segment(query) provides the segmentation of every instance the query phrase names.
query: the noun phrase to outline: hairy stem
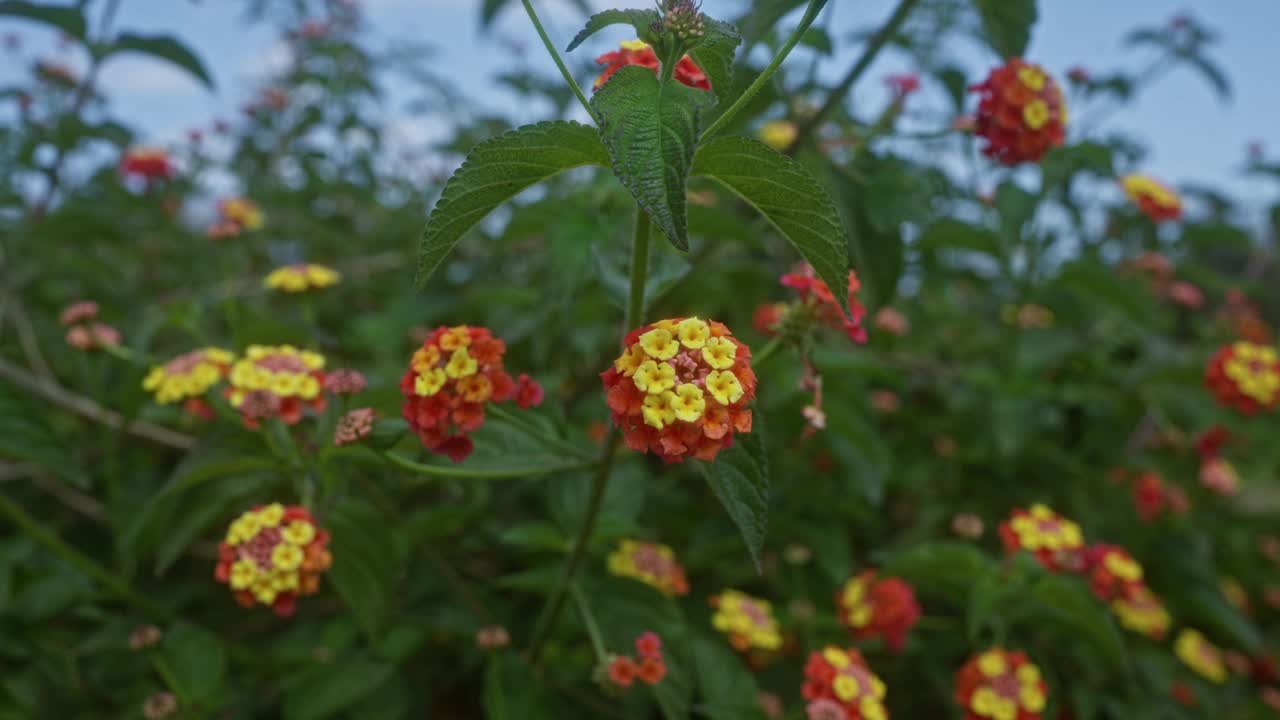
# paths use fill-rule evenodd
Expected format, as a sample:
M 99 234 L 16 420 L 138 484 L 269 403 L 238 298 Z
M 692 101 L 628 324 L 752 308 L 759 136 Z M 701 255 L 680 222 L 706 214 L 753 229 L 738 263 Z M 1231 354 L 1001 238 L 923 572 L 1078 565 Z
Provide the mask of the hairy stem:
M 552 42 L 532 6 L 531 0 L 522 0 L 524 8 L 547 50 L 560 72 L 563 78 L 590 117 L 595 118 L 595 114 L 581 88 L 571 74 Z
M 834 110 L 842 105 L 856 83 L 882 49 L 898 31 L 920 0 L 900 0 L 898 6 L 885 24 L 872 36 L 863 52 L 821 108 L 800 126 L 795 139 L 787 150 L 787 154 L 791 154 L 810 136 L 814 133 Z
M 811 0 L 807 11 L 791 35 L 766 68 L 737 100 L 726 110 L 717 119 L 701 136 L 699 143 L 705 143 L 732 121 L 735 116 L 741 111 L 770 79 L 816 19 L 821 10 L 826 4 L 826 0 Z
M 624 332 L 629 332 L 642 325 L 645 308 L 645 295 L 648 277 L 649 246 L 651 234 L 651 220 L 642 208 L 637 207 L 637 213 L 632 251 L 629 302 Z

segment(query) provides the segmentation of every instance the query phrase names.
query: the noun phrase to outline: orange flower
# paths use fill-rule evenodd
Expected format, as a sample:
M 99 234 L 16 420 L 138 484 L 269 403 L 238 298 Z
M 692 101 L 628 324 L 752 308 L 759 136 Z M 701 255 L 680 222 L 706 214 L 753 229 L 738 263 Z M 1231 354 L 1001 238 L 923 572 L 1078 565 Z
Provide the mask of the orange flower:
M 660 68 L 660 63 L 652 47 L 640 40 L 622 42 L 620 49 L 600 56 L 594 62 L 606 66 L 594 84 L 594 89 L 598 90 L 621 68 L 630 65 L 635 65 L 651 69 L 657 74 Z M 677 65 L 674 74 L 675 79 L 685 85 L 704 90 L 711 90 L 711 84 L 702 70 L 690 57 L 684 56 Z
M 1224 407 L 1232 407 L 1249 416 L 1260 409 L 1273 410 L 1280 402 L 1280 358 L 1273 348 L 1245 341 L 1240 341 L 1220 349 L 1208 363 L 1205 373 L 1205 384 Z
M 309 512 L 301 506 L 286 506 L 274 503 L 245 512 L 230 525 L 224 541 L 219 545 L 219 560 L 215 572 L 216 580 L 230 585 L 238 602 L 245 607 L 260 604 L 272 607 L 278 615 L 287 617 L 294 613 L 297 596 L 317 593 L 320 575 L 331 565 L 331 556 L 327 548 L 329 534 L 318 526 Z
M 850 628 L 855 638 L 881 637 L 891 652 L 898 653 L 902 651 L 907 634 L 921 616 L 921 610 L 911 585 L 903 580 L 893 577 L 877 579 L 876 570 L 868 570 L 849 580 L 836 595 L 837 612 L 841 622 Z
M 781 284 L 796 290 L 804 306 L 816 312 L 818 319 L 825 324 L 843 332 L 855 343 L 867 343 L 867 332 L 862 324 L 866 311 L 856 296 L 861 286 L 855 271 L 849 271 L 848 279 L 847 298 L 850 308 L 850 315 L 846 316 L 836 301 L 834 294 L 826 282 L 816 277 L 814 269 L 808 263 L 803 263 L 793 272 L 782 276 L 780 280 Z
M 634 657 L 616 654 L 609 654 L 604 661 L 602 677 L 598 674 L 596 678 L 605 680 L 615 688 L 624 689 L 629 688 L 637 678 L 647 685 L 656 685 L 665 677 L 667 670 L 662 651 L 662 642 L 659 636 L 649 630 L 634 639 L 638 655 Z
M 1060 87 L 1040 66 L 1015 58 L 993 70 L 985 81 L 968 89 L 981 95 L 973 132 L 987 141 L 983 154 L 999 163 L 1010 166 L 1025 162 L 1038 162 L 1050 148 L 1063 145 L 1068 114 Z
M 886 686 L 870 669 L 859 651 L 853 648 L 843 649 L 828 645 L 821 652 L 815 651 L 811 653 L 805 667 L 805 681 L 802 687 L 802 695 L 809 703 L 806 714 L 810 718 L 833 718 L 837 720 L 887 720 L 889 715 L 884 705 Z
M 625 351 L 601 377 L 615 425 L 622 429 L 628 446 L 637 452 L 652 451 L 667 462 L 682 462 L 688 456 L 711 462 L 722 449 L 732 446 L 735 432 L 751 432 L 752 413 L 748 406 L 755 394 L 756 377 L 750 366 L 750 348 L 734 338 L 728 328 L 720 323 L 692 317 L 665 320 L 633 330 L 624 340 Z
M 1121 183 L 1126 194 L 1137 207 L 1154 222 L 1160 222 L 1168 220 L 1177 220 L 1181 217 L 1182 207 L 1180 196 L 1173 190 L 1151 177 L 1137 174 L 1123 176 Z
M 412 356 L 409 367 L 401 379 L 400 388 L 404 397 L 403 416 L 428 450 L 434 453 L 448 455 L 455 463 L 463 461 L 474 449 L 468 434 L 482 426 L 485 420 L 485 405 L 490 402 L 503 402 L 514 399 L 529 401 L 535 393 L 532 380 L 522 389 L 503 368 L 506 345 L 487 328 L 463 326 L 437 327 Z
M 326 361 L 323 355 L 286 345 L 276 346 L 253 345 L 246 349 L 245 356 L 236 362 L 230 371 L 230 386 L 226 392 L 229 403 L 240 412 L 247 427 L 256 428 L 262 418 L 277 417 L 289 426 L 302 420 L 304 408 L 308 407 L 317 412 L 322 411 L 327 403 L 323 390 L 325 378 L 324 367 Z
M 955 675 L 956 690 L 955 699 L 965 712 L 964 720 L 1038 720 L 1047 703 L 1048 688 L 1038 667 L 1029 661 L 1025 653 L 993 648 L 972 657 Z
M 1043 504 L 1035 504 L 1027 510 L 1014 509 L 1008 521 L 1000 525 L 999 534 L 1009 554 L 1022 550 L 1030 551 L 1044 567 L 1055 572 L 1063 570 L 1077 572 L 1084 568 L 1084 538 L 1079 526 L 1074 522 L 1059 515 Z
M 235 235 L 244 230 L 252 231 L 260 229 L 264 225 L 265 217 L 260 208 L 254 203 L 248 199 L 236 197 L 223 200 L 219 205 L 220 222 L 214 228 L 233 229 Z
M 1171 624 L 1171 618 L 1160 599 L 1144 584 L 1126 591 L 1110 602 L 1111 611 L 1124 628 L 1150 637 L 1157 640 L 1163 639 Z

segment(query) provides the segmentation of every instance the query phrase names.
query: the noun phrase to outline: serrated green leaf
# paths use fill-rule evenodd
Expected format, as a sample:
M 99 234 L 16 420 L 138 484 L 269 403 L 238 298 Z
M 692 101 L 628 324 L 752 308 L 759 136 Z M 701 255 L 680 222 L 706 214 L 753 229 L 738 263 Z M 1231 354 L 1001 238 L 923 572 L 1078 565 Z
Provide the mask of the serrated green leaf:
M 593 128 L 574 122 L 545 122 L 522 127 L 476 146 L 446 184 L 441 196 L 429 218 L 421 239 L 416 283 L 421 287 L 465 233 L 500 205 L 531 186 L 569 169 L 590 165 L 608 166 L 609 158 Z
M 721 451 L 714 462 L 701 465 L 704 475 L 718 498 L 741 533 L 757 570 L 761 567 L 760 555 L 767 527 L 770 487 L 768 459 L 758 433 L 738 434 L 731 448 Z
M 662 84 L 650 69 L 629 65 L 621 69 L 597 91 L 591 103 L 600 121 L 600 136 L 609 155 L 614 172 L 654 223 L 679 250 L 688 250 L 687 227 L 687 181 L 694 154 L 702 110 L 713 98 L 711 93 L 686 86 L 673 80 Z
M 689 52 L 690 56 L 705 73 L 718 101 L 724 103 L 731 98 L 734 87 L 733 82 L 733 72 L 735 56 L 742 39 L 736 28 L 731 24 L 704 16 L 706 33 L 701 43 Z
M 174 36 L 165 34 L 147 35 L 126 32 L 121 34 L 106 51 L 107 56 L 125 52 L 137 52 L 161 59 L 185 71 L 201 82 L 207 89 L 214 90 L 215 84 L 212 77 L 199 57 L 184 43 Z
M 364 631 L 371 636 L 376 636 L 384 628 L 396 599 L 399 569 L 398 552 L 391 526 L 387 525 L 381 513 L 362 503 L 350 501 L 339 504 L 325 519 L 325 524 L 332 537 L 333 564 L 326 576 L 349 607 Z
M 85 39 L 87 30 L 85 18 L 80 8 L 74 7 L 41 4 L 19 0 L 0 0 L 0 16 L 17 17 L 49 25 L 67 35 L 82 41 Z
M 571 52 L 594 34 L 607 27 L 621 24 L 630 25 L 636 30 L 637 38 L 644 39 L 649 33 L 649 26 L 661 19 L 659 14 L 656 10 L 642 9 L 630 9 L 626 10 L 610 9 L 591 16 L 583 29 L 574 38 L 566 48 L 566 52 Z
M 692 174 L 709 177 L 721 183 L 754 207 L 777 229 L 814 268 L 818 276 L 832 288 L 844 311 L 848 313 L 847 294 L 837 290 L 846 288 L 849 264 L 845 234 L 837 208 L 827 191 L 802 165 L 758 141 L 744 137 L 720 136 L 701 147 L 694 159 Z
M 982 19 L 984 37 L 995 52 L 1005 59 L 1023 56 L 1030 41 L 1031 30 L 1038 18 L 1037 4 L 1035 0 L 975 0 L 976 5 Z

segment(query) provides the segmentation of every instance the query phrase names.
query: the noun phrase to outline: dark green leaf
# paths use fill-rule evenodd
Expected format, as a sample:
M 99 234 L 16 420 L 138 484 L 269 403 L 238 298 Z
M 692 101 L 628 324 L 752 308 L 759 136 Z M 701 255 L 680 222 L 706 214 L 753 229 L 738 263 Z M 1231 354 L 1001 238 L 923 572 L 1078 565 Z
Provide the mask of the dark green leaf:
M 552 720 L 563 717 L 562 708 L 543 688 L 542 683 L 532 675 L 530 667 L 512 652 L 491 655 L 485 675 L 483 701 L 486 720 Z
M 733 70 L 736 51 L 743 40 L 733 25 L 704 16 L 705 20 L 706 35 L 700 44 L 690 51 L 689 55 L 705 73 L 719 102 L 723 103 L 730 99 L 733 91 Z
M 170 35 L 144 35 L 133 33 L 122 33 L 108 49 L 105 54 L 110 55 L 125 52 L 137 52 L 164 60 L 187 72 L 198 80 L 208 89 L 213 90 L 215 85 L 212 77 L 198 56 L 185 43 Z
M 757 569 L 761 567 L 760 555 L 767 527 L 770 486 L 768 460 L 758 433 L 736 435 L 734 446 L 721 452 L 714 462 L 702 465 L 706 479 L 740 531 Z
M 87 487 L 87 479 L 76 461 L 76 454 L 65 446 L 46 419 L 45 410 L 39 405 L 33 403 L 15 387 L 5 382 L 0 382 L 0 457 L 38 465 L 64 480 L 83 488 Z
M 1074 636 L 1091 645 L 1117 669 L 1131 670 L 1123 639 L 1111 618 L 1105 605 L 1097 601 L 1084 584 L 1077 579 L 1059 576 L 1048 576 L 1039 580 L 1031 589 L 1031 594 L 1039 606 L 1027 609 L 1032 611 L 1047 610 L 1047 618 L 1064 626 Z
M 966 592 L 974 578 L 993 573 L 993 562 L 974 546 L 956 541 L 936 541 L 916 545 L 893 554 L 882 567 L 882 574 L 901 577 L 918 586 L 943 594 L 961 595 Z
M 637 38 L 644 39 L 650 36 L 650 25 L 660 20 L 660 16 L 657 11 L 648 9 L 637 9 L 623 10 L 611 9 L 592 15 L 583 30 L 578 33 L 566 48 L 566 52 L 571 52 L 594 34 L 607 27 L 620 24 L 630 25 L 635 29 Z
M 990 230 L 952 219 L 943 219 L 927 227 L 918 240 L 921 250 L 965 250 L 977 252 L 998 258 L 1001 254 L 999 237 Z
M 687 250 L 687 181 L 699 132 L 702 110 L 714 99 L 710 93 L 689 87 L 673 80 L 662 85 L 650 69 L 629 65 L 618 71 L 593 97 L 592 106 L 600 119 L 600 133 L 615 173 L 653 222 L 679 250 Z
M 1221 101 L 1228 101 L 1231 97 L 1231 89 L 1229 80 L 1219 67 L 1200 55 L 1192 55 L 1185 58 L 1189 63 L 1204 76 L 1213 88 Z
M 1023 56 L 1030 41 L 1031 30 L 1038 18 L 1037 5 L 1036 0 L 974 0 L 982 19 L 985 38 L 993 50 L 1004 59 Z
M 389 618 L 397 596 L 399 554 L 391 528 L 380 513 L 366 505 L 349 500 L 339 504 L 324 521 L 332 537 L 333 564 L 326 576 L 346 602 L 364 631 L 371 636 L 377 636 Z
M 161 647 L 161 653 L 182 693 L 189 696 L 200 705 L 212 708 L 217 706 L 217 699 L 222 692 L 227 670 L 227 657 L 221 640 L 210 632 L 186 623 L 179 623 L 166 629 Z
M 813 267 L 820 278 L 836 291 L 834 295 L 848 313 L 847 295 L 839 290 L 847 287 L 849 263 L 844 231 L 838 211 L 828 192 L 802 165 L 758 141 L 742 137 L 720 136 L 701 147 L 694 159 L 693 173 L 717 180 L 761 212 Z
M 284 693 L 283 712 L 284 720 L 320 720 L 337 717 L 340 713 L 380 687 L 394 673 L 395 667 L 388 663 L 375 661 L 363 656 L 343 658 L 313 667 L 292 676 L 286 684 Z
M 692 651 L 697 688 L 700 702 L 696 704 L 706 716 L 714 720 L 758 720 L 764 717 L 757 700 L 755 679 L 743 663 L 729 648 L 724 639 L 700 633 L 692 636 Z
M 85 19 L 80 8 L 76 7 L 28 2 L 21 0 L 0 0 L 0 16 L 16 17 L 46 24 L 73 38 L 84 41 L 87 29 Z
M 464 234 L 500 205 L 534 184 L 572 168 L 588 165 L 607 166 L 609 158 L 592 128 L 574 122 L 546 122 L 523 127 L 478 145 L 449 180 L 429 218 L 421 240 L 416 284 L 423 285 Z

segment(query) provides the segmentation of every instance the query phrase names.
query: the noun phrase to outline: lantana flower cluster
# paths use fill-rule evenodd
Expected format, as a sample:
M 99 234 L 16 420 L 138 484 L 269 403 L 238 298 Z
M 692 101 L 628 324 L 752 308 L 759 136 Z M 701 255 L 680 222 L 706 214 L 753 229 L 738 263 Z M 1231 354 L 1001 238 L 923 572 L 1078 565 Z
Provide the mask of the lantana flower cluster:
M 836 607 L 840 622 L 850 628 L 855 638 L 862 639 L 880 636 L 889 650 L 897 654 L 903 650 L 907 634 L 921 616 L 921 609 L 911 585 L 902 579 L 893 577 L 878 578 L 876 570 L 869 570 L 849 579 L 836 596 Z
M 161 365 L 152 367 L 143 380 L 143 389 L 154 394 L 155 401 L 160 404 L 170 404 L 185 400 L 200 398 L 211 388 L 227 376 L 235 360 L 234 354 L 224 349 L 213 347 L 206 347 L 180 355 Z
M 1199 675 L 1217 684 L 1222 684 L 1227 680 L 1228 674 L 1222 650 L 1205 638 L 1203 634 L 1196 630 L 1188 628 L 1180 632 L 1174 644 L 1174 652 L 1180 660 Z
M 660 71 L 660 62 L 651 46 L 641 40 L 623 41 L 619 49 L 599 56 L 595 62 L 606 67 L 594 82 L 594 89 L 598 90 L 619 70 L 625 66 L 632 65 L 648 68 L 656 74 Z M 687 54 L 677 63 L 673 77 L 682 84 L 702 90 L 710 90 L 711 86 L 706 74 Z
M 254 231 L 262 228 L 265 222 L 265 216 L 262 210 L 254 203 L 246 198 L 238 197 L 224 199 L 219 204 L 219 220 L 209 227 L 206 233 L 210 239 L 222 239 L 236 236 L 245 231 Z
M 326 407 L 326 398 L 323 392 L 326 358 L 321 354 L 287 345 L 271 346 L 251 345 L 231 369 L 226 395 L 229 403 L 240 412 L 247 427 L 256 428 L 264 418 L 278 418 L 287 425 L 294 425 L 301 420 L 307 407 L 318 413 Z
M 771 651 L 778 650 L 782 645 L 782 636 L 770 603 L 733 589 L 728 589 L 709 600 L 715 611 L 712 617 L 713 626 L 719 631 L 726 634 L 731 645 L 740 652 L 746 652 L 752 649 Z
M 123 175 L 141 177 L 149 181 L 168 179 L 176 175 L 176 169 L 171 160 L 168 151 L 161 148 L 138 146 L 127 150 L 121 158 L 119 169 Z
M 92 301 L 78 301 L 63 309 L 59 316 L 59 322 L 67 328 L 65 339 L 70 346 L 80 350 L 94 350 L 109 346 L 119 346 L 122 336 L 114 326 L 98 321 L 99 305 Z
M 1280 402 L 1280 358 L 1273 348 L 1246 341 L 1239 341 L 1222 348 L 1210 359 L 1205 371 L 1205 383 L 1220 404 L 1248 415 L 1254 414 L 1260 410 L 1273 410 Z
M 884 704 L 887 689 L 885 683 L 872 672 L 860 652 L 854 648 L 843 649 L 828 645 L 820 652 L 816 651 L 811 653 L 805 667 L 805 681 L 802 687 L 802 696 L 808 703 L 806 713 L 809 720 L 887 720 L 889 716 Z
M 541 402 L 543 392 L 536 383 L 523 374 L 518 384 L 504 369 L 503 360 L 507 345 L 485 328 L 462 325 L 453 327 L 438 327 L 413 354 L 409 367 L 401 378 L 400 387 L 404 399 L 402 415 L 424 446 L 433 453 L 446 455 L 455 462 L 461 462 L 472 453 L 473 447 L 469 434 L 484 425 L 486 404 L 516 399 L 523 409 Z
M 341 274 L 337 271 L 326 266 L 312 263 L 301 263 L 278 268 L 269 273 L 264 280 L 264 286 L 269 289 L 278 290 L 289 293 L 300 293 L 330 287 L 337 284 L 341 279 Z
M 219 547 L 219 560 L 215 572 L 215 579 L 229 585 L 239 603 L 246 607 L 259 604 L 271 607 L 277 614 L 288 617 L 293 614 L 298 596 L 315 594 L 318 590 L 320 575 L 330 567 L 332 559 L 327 547 L 329 534 L 319 527 L 309 512 L 301 506 L 283 506 L 278 502 L 244 512 L 230 525 L 224 540 Z
M 614 575 L 638 580 L 668 596 L 681 596 L 688 593 L 689 587 L 683 567 L 677 561 L 673 550 L 664 544 L 627 539 L 622 541 L 614 552 L 608 556 L 607 565 L 609 572 Z
M 650 686 L 656 685 L 665 677 L 667 670 L 662 650 L 662 643 L 660 637 L 651 631 L 646 631 L 635 639 L 636 656 L 611 654 L 607 659 L 604 666 L 608 682 L 617 688 L 624 689 L 631 687 L 636 679 Z
M 1177 221 L 1182 215 L 1182 202 L 1178 193 L 1150 176 L 1135 174 L 1123 176 L 1120 182 L 1125 193 L 1133 204 L 1145 215 L 1154 222 Z
M 1118 546 L 1105 544 L 1096 544 L 1087 551 L 1085 572 L 1091 591 L 1101 601 L 1107 604 L 1122 626 L 1131 631 L 1161 640 L 1168 631 L 1171 621 L 1169 614 L 1160 599 L 1145 584 L 1143 567 L 1126 550 Z
M 1078 524 L 1058 514 L 1044 504 L 1035 504 L 1026 510 L 1019 508 L 1013 510 L 1008 520 L 999 527 L 999 534 L 1006 549 L 1010 554 L 1024 549 L 1033 554 L 1043 567 L 1055 572 L 1063 571 L 1078 572 L 1083 569 L 1084 536 Z
M 712 462 L 722 449 L 732 445 L 735 432 L 751 432 L 752 412 L 748 406 L 755 396 L 756 377 L 750 366 L 750 349 L 733 337 L 726 325 L 692 317 L 665 320 L 633 330 L 624 340 L 625 350 L 601 376 L 615 425 L 621 429 L 628 447 L 640 452 L 651 451 L 667 462 L 680 462 L 690 457 Z
M 956 674 L 956 700 L 965 712 L 965 720 L 1038 720 L 1046 707 L 1048 696 L 1048 687 L 1038 667 L 1030 661 L 1025 653 L 997 648 L 991 648 L 971 658 Z
M 862 285 L 854 270 L 849 272 L 846 298 L 851 312 L 846 316 L 828 284 L 818 277 L 810 264 L 802 263 L 793 272 L 782 275 L 779 283 L 796 291 L 799 297 L 799 305 L 780 303 L 760 306 L 756 311 L 753 324 L 764 334 L 776 335 L 798 325 L 806 328 L 814 320 L 842 332 L 854 342 L 861 344 L 867 342 L 867 332 L 862 322 L 867 312 L 857 297 Z
M 1025 162 L 1038 162 L 1048 150 L 1063 145 L 1068 114 L 1060 85 L 1038 65 L 1015 58 L 993 70 L 985 81 L 968 89 L 981 95 L 973 132 L 987 141 L 982 154 L 1000 163 L 1010 166 Z

